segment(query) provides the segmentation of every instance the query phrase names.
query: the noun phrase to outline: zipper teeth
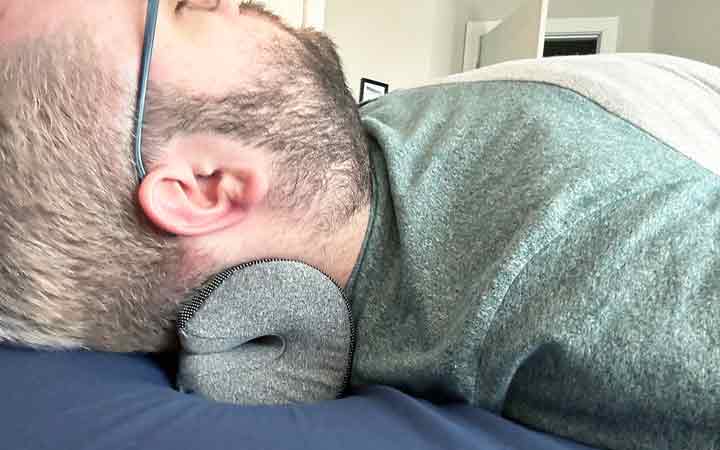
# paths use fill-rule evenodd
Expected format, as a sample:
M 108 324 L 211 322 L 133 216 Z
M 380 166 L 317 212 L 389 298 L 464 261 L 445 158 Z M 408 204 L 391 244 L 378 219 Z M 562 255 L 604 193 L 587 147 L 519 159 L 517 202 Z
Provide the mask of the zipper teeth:
M 335 286 L 342 297 L 345 305 L 350 329 L 349 345 L 346 368 L 341 387 L 336 397 L 341 397 L 349 386 L 352 373 L 353 358 L 356 344 L 356 334 L 351 305 L 344 292 L 344 291 L 336 281 L 317 268 L 302 262 L 293 260 L 276 258 L 268 258 L 254 261 L 226 269 L 216 275 L 202 287 L 190 301 L 185 303 L 178 316 L 177 325 L 178 331 L 183 331 L 192 317 L 196 314 L 209 298 L 211 294 L 225 282 L 230 276 L 239 271 L 259 264 L 280 262 L 297 263 L 307 265 L 327 277 Z

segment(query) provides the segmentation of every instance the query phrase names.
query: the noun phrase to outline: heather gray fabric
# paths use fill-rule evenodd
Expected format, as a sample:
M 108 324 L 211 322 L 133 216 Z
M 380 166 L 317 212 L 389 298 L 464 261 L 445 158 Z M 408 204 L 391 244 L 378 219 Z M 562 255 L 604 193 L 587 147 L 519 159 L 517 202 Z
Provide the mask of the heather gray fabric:
M 545 83 L 514 81 L 486 81 L 439 85 L 394 93 L 362 108 L 363 121 L 373 139 L 374 195 L 371 221 L 361 258 L 348 287 L 357 329 L 353 384 L 387 383 L 433 401 L 462 401 L 494 411 L 529 426 L 603 448 L 622 449 L 719 449 L 720 439 L 720 178 L 681 152 L 578 93 Z M 659 103 L 670 91 L 682 103 L 681 85 L 662 88 L 654 94 Z M 708 131 L 709 146 L 699 152 L 720 152 L 720 140 Z M 720 117 L 697 117 L 700 123 L 717 123 Z M 707 102 L 720 103 L 709 88 Z
M 261 263 L 237 270 L 220 284 L 212 280 L 205 286 L 206 292 L 211 292 L 207 300 L 196 313 L 181 311 L 184 325 L 179 331 L 182 347 L 177 384 L 181 390 L 194 392 L 213 400 L 250 405 L 321 401 L 335 398 L 342 392 L 351 361 L 352 339 L 352 325 L 346 301 L 337 285 L 323 273 L 302 263 L 277 261 Z M 184 324 L 188 313 L 192 317 Z

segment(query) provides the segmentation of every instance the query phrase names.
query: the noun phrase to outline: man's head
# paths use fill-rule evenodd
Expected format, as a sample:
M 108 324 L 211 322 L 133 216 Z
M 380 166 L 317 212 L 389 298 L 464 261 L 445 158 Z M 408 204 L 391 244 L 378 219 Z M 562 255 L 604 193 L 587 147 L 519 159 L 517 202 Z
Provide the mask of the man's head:
M 363 131 L 332 43 L 318 32 L 288 28 L 276 17 L 251 4 L 229 0 L 161 1 L 144 129 L 143 158 L 149 173 L 138 187 L 131 156 L 134 109 L 146 2 L 65 0 L 52 2 L 0 0 L 0 159 L 5 177 L 0 192 L 0 339 L 51 347 L 85 347 L 124 351 L 165 349 L 174 342 L 173 322 L 179 304 L 189 289 L 220 268 L 264 257 L 306 258 L 306 254 L 331 254 L 331 240 L 367 206 L 370 189 L 368 159 Z

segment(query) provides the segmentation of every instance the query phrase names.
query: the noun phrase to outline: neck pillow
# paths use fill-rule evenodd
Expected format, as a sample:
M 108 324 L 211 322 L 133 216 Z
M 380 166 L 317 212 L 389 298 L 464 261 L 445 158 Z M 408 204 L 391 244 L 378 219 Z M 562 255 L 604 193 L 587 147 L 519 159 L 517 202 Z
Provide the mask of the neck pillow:
M 212 400 L 248 405 L 306 403 L 334 399 L 341 395 L 349 383 L 354 347 L 354 333 L 350 305 L 341 288 L 328 276 L 316 269 L 299 262 L 280 260 L 267 260 L 229 268 L 208 280 L 181 309 L 177 324 L 181 347 L 177 384 L 180 391 L 198 394 Z

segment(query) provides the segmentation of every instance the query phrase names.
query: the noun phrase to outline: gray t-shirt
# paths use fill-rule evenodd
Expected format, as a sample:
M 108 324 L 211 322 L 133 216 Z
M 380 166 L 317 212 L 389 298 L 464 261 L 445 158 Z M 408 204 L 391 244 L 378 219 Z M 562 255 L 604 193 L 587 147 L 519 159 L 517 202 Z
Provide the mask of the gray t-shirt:
M 569 75 L 566 81 L 496 77 L 489 81 L 461 81 L 398 92 L 363 107 L 362 118 L 371 138 L 374 186 L 371 220 L 361 256 L 348 287 L 357 332 L 353 384 L 383 383 L 434 401 L 462 401 L 494 411 L 524 424 L 599 447 L 618 449 L 720 449 L 720 256 L 720 177 L 712 172 L 712 153 L 720 154 L 719 116 L 687 116 L 673 111 L 649 117 L 644 107 L 629 103 L 631 84 L 608 84 L 598 99 L 583 90 L 583 79 Z M 720 85 L 687 74 L 675 60 L 627 75 L 652 76 L 653 70 L 675 71 L 675 85 L 658 84 L 656 98 L 642 97 L 650 105 L 695 102 L 705 112 L 720 110 Z M 686 121 L 689 130 L 706 122 L 703 136 L 681 132 Z M 720 71 L 704 66 L 705 71 L 720 81 Z M 707 93 L 700 106 L 696 91 Z M 530 72 L 539 63 L 527 63 Z

